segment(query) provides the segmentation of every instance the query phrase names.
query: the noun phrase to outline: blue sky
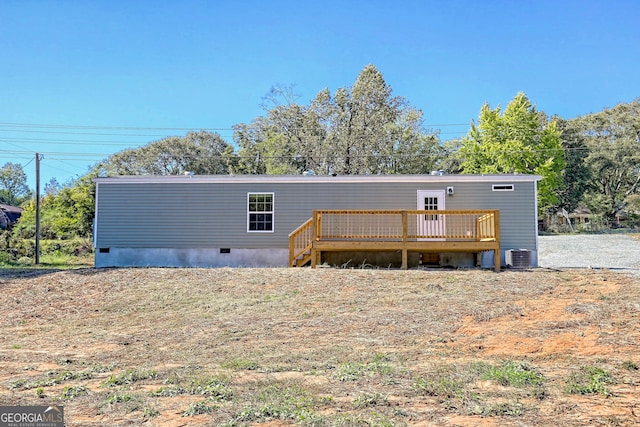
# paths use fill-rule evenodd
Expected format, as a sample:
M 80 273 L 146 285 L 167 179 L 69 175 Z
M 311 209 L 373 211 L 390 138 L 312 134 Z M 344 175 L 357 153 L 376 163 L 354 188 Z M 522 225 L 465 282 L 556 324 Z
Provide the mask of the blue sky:
M 504 106 L 520 91 L 524 91 L 540 111 L 570 119 L 640 97 L 640 3 L 636 0 L 584 1 L 429 1 L 233 1 L 0 0 L 0 166 L 9 161 L 23 164 L 31 187 L 35 187 L 33 152 L 45 152 L 41 170 L 43 184 L 54 176 L 61 184 L 85 173 L 93 163 L 125 148 L 138 146 L 171 135 L 183 135 L 190 129 L 215 129 L 231 143 L 232 127 L 261 115 L 260 101 L 273 85 L 294 85 L 300 103 L 305 104 L 325 87 L 332 91 L 351 86 L 364 66 L 374 63 L 396 95 L 405 97 L 412 106 L 422 109 L 427 127 L 441 130 L 442 141 L 465 134 L 484 103 Z

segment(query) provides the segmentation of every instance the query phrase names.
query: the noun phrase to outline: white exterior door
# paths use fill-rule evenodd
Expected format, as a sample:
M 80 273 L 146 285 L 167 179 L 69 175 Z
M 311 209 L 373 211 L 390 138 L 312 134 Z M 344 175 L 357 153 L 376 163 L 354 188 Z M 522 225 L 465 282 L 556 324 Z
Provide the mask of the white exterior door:
M 446 233 L 445 220 L 444 215 L 432 214 L 418 215 L 417 234 L 421 236 L 429 236 L 429 238 L 423 238 L 418 240 L 443 240 Z M 417 209 L 429 211 L 445 210 L 445 190 L 417 190 Z M 443 236 L 441 239 L 437 236 Z

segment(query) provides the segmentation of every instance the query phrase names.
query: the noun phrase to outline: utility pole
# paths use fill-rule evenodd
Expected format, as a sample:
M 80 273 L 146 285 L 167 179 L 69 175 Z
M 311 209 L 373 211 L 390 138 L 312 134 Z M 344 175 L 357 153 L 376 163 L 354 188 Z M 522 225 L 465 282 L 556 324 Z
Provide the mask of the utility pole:
M 40 262 L 40 154 L 36 152 L 35 156 L 36 174 L 36 225 L 35 248 L 35 263 L 37 266 Z

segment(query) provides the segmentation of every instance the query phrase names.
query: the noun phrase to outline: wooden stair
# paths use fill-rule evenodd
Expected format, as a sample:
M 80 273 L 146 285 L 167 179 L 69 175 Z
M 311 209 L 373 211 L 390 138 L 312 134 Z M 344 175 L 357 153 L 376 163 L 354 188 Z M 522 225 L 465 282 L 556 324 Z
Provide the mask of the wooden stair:
M 302 267 L 307 265 L 311 263 L 311 251 L 307 251 L 301 254 L 300 254 L 294 259 L 292 267 Z

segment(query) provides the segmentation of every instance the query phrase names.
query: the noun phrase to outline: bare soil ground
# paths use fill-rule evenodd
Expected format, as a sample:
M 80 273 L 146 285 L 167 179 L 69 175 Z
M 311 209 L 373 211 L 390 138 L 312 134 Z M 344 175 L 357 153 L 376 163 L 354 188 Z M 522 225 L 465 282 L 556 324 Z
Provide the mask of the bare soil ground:
M 67 426 L 311 425 L 316 426 L 628 426 L 640 424 L 640 277 L 615 272 L 586 269 L 489 272 L 436 270 L 224 269 L 156 269 L 0 270 L 0 405 L 64 404 Z

